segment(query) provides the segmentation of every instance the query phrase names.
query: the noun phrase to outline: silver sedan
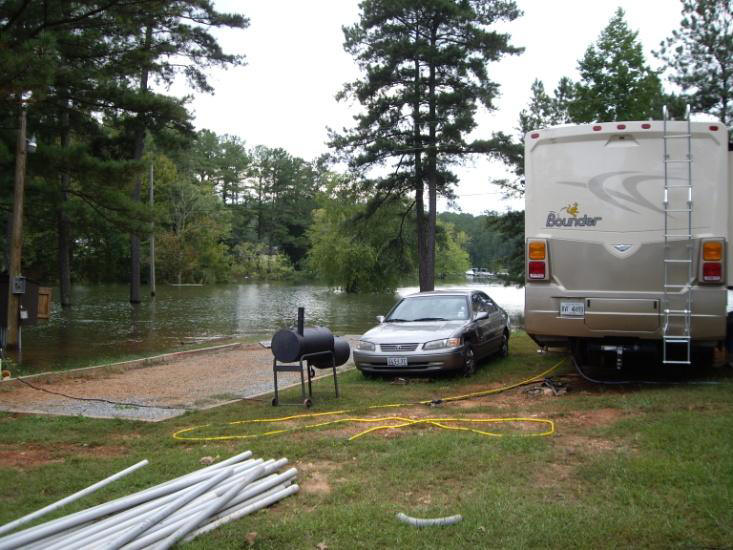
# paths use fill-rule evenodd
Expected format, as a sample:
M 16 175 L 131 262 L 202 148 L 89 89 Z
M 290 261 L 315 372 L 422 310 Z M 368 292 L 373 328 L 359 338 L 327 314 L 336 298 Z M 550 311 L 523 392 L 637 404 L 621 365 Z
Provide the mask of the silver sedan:
M 379 317 L 380 324 L 366 332 L 360 339 L 353 354 L 356 366 L 365 376 L 377 374 L 425 374 L 444 371 L 463 371 L 467 376 L 473 373 L 479 360 L 494 353 L 505 357 L 509 351 L 510 324 L 508 314 L 482 291 L 470 289 L 466 290 L 447 290 L 413 294 L 404 298 L 393 307 L 386 317 Z

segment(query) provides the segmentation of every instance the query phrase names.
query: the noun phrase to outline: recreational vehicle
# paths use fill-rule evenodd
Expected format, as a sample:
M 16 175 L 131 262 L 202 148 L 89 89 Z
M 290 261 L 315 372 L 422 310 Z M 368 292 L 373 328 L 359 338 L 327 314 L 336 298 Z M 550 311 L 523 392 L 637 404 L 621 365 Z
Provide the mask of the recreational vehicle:
M 529 132 L 525 137 L 526 208 L 525 221 L 525 313 L 526 331 L 541 346 L 568 346 L 578 358 L 594 352 L 602 357 L 612 354 L 618 368 L 624 364 L 624 352 L 637 351 L 651 353 L 667 364 L 687 364 L 711 358 L 714 347 L 722 348 L 726 337 L 726 307 L 728 278 L 733 268 L 728 247 L 733 178 L 727 128 L 719 122 L 689 122 L 668 120 L 665 109 L 664 120 L 613 122 L 550 128 Z

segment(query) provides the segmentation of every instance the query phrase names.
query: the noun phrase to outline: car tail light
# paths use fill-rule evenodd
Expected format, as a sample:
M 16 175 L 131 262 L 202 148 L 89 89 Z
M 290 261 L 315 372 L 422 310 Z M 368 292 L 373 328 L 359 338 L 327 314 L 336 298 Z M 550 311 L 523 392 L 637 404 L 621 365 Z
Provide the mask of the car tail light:
M 717 239 L 713 240 L 703 240 L 701 244 L 701 262 L 702 266 L 701 271 L 701 282 L 708 283 L 719 284 L 723 282 L 724 241 Z

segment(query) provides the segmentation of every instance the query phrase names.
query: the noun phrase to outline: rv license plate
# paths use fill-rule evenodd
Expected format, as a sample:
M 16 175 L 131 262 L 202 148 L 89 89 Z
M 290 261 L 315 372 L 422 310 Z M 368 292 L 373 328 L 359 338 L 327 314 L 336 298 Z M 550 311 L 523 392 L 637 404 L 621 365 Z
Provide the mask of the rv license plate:
M 387 360 L 387 365 L 390 366 L 401 367 L 405 367 L 408 365 L 408 361 L 407 357 L 388 357 Z
M 584 317 L 584 302 L 561 302 L 560 307 L 560 312 L 561 316 L 565 316 Z

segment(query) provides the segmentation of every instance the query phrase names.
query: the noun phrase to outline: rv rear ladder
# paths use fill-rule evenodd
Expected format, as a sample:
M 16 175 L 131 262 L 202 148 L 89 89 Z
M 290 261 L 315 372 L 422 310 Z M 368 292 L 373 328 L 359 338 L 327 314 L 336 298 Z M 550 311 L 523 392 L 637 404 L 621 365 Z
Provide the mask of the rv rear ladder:
M 687 133 L 671 133 L 668 126 L 669 117 L 666 105 L 663 110 L 664 116 L 664 131 L 663 135 L 664 151 L 663 163 L 664 167 L 664 194 L 663 198 L 664 216 L 664 275 L 662 312 L 664 316 L 663 333 L 663 364 L 691 364 L 691 347 L 692 301 L 691 284 L 694 280 L 693 267 L 693 247 L 692 214 L 693 210 L 692 189 L 692 160 L 691 141 L 692 135 L 689 105 L 686 111 Z M 681 147 L 672 147 L 670 141 L 684 139 Z

